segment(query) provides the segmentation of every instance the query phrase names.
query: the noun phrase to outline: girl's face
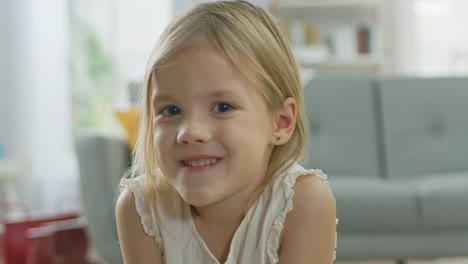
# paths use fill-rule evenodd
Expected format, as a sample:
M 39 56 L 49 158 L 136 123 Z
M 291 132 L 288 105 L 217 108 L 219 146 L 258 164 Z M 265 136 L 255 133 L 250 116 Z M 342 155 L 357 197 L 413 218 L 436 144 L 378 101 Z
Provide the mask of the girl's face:
M 158 69 L 152 97 L 154 110 L 154 140 L 157 162 L 164 176 L 188 204 L 196 206 L 214 205 L 229 199 L 247 199 L 264 178 L 273 145 L 274 118 L 256 87 L 252 87 L 230 63 L 220 54 L 209 48 L 200 48 L 181 53 L 165 67 Z

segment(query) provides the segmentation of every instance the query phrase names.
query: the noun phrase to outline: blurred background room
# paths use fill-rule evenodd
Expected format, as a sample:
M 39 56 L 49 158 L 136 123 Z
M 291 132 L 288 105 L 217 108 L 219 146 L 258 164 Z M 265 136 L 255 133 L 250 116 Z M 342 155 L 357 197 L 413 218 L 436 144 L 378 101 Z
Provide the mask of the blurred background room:
M 339 224 L 338 231 L 337 263 L 468 264 L 468 26 L 468 0 L 251 0 L 278 17 L 288 35 L 301 72 L 312 141 L 306 165 L 323 169 L 328 175 L 337 200 Z M 130 153 L 137 116 L 133 107 L 138 97 L 148 58 L 157 39 L 171 19 L 204 0 L 0 0 L 0 264 L 55 263 L 54 256 L 60 256 L 67 263 L 122 263 L 115 229 L 114 210 L 119 180 L 131 162 Z

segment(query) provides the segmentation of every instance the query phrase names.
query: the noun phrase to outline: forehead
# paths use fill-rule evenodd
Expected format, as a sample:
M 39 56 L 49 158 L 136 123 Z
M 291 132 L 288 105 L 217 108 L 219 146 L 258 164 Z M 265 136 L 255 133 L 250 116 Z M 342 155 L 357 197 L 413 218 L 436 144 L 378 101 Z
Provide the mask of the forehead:
M 255 90 L 252 84 L 250 84 L 237 68 L 220 53 L 216 50 L 211 48 L 192 48 L 178 53 L 161 66 L 157 68 L 154 75 L 156 85 L 153 89 L 153 93 L 167 93 L 176 92 L 182 90 L 196 90 L 199 92 L 204 91 L 225 89 L 244 90 L 249 93 Z
M 157 80 L 163 82 L 172 78 L 175 80 L 180 80 L 180 77 L 199 77 L 195 79 L 202 77 L 211 77 L 215 80 L 218 76 L 225 77 L 241 77 L 237 69 L 219 52 L 211 48 L 194 48 L 190 49 L 187 49 L 180 52 L 170 58 L 162 65 L 157 68 L 156 73 Z

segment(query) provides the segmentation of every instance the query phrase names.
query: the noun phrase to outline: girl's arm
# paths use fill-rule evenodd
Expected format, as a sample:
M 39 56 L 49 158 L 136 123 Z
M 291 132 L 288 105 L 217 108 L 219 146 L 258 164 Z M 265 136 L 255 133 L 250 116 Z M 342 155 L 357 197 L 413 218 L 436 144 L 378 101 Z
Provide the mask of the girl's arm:
M 163 260 L 161 252 L 154 240 L 154 238 L 149 236 L 145 233 L 140 221 L 140 217 L 136 211 L 135 198 L 132 192 L 127 187 L 120 195 L 116 204 L 116 218 L 118 235 L 123 259 L 125 264 L 163 264 Z
M 284 223 L 280 245 L 279 254 L 280 263 L 311 264 L 328 264 L 333 263 L 334 257 L 336 234 L 336 204 L 332 193 L 328 185 L 319 178 L 313 175 L 299 177 L 294 188 L 293 209 L 287 216 Z

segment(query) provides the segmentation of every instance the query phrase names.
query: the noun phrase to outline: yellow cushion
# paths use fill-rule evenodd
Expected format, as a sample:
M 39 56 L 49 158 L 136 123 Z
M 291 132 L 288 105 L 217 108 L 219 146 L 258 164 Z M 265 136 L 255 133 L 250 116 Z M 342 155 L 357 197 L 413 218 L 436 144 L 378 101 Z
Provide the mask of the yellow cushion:
M 138 108 L 136 107 L 132 107 L 126 110 L 117 110 L 116 109 L 115 114 L 124 130 L 127 137 L 127 141 L 130 148 L 133 150 L 136 144 L 137 139 L 138 135 L 138 131 L 140 123 L 140 112 Z

